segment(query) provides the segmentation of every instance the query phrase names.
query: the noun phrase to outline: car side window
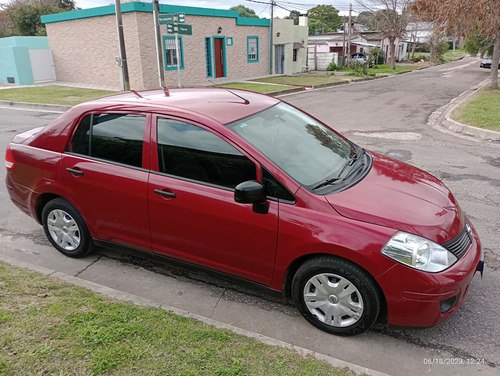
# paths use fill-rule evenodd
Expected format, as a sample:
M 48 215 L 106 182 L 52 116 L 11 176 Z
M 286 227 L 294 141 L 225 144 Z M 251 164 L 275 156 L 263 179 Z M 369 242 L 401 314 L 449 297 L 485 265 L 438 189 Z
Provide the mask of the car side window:
M 70 146 L 68 151 L 75 153 L 119 163 L 138 167 L 142 167 L 142 159 L 145 124 L 146 115 L 108 113 L 101 114 L 90 114 L 85 116 L 80 123 L 71 141 Z
M 173 119 L 158 118 L 157 125 L 157 143 L 159 172 L 179 177 L 229 188 L 233 188 L 241 182 L 256 179 L 256 165 L 239 151 L 220 137 L 198 126 Z
M 269 172 L 264 168 L 262 168 L 262 178 L 263 184 L 265 188 L 267 197 L 270 199 L 277 199 L 282 200 L 288 203 L 295 203 L 296 200 L 293 194 L 289 192 L 287 188 L 281 183 Z

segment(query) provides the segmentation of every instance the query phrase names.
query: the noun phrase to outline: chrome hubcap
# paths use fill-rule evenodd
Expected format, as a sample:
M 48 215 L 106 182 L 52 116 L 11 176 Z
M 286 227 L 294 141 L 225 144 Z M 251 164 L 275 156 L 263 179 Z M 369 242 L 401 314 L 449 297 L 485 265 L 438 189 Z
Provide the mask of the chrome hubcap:
M 328 298 L 329 302 L 333 304 L 337 304 L 339 301 L 338 297 L 337 297 L 334 295 L 330 295 Z
M 362 296 L 358 289 L 346 278 L 330 273 L 324 273 L 313 276 L 305 285 L 304 290 L 304 301 L 308 309 L 317 319 L 326 324 L 336 327 L 346 327 L 354 324 L 361 318 L 364 309 Z
M 81 234 L 78 226 L 75 220 L 66 212 L 59 209 L 57 209 L 50 212 L 47 218 L 47 225 L 49 233 L 51 237 L 57 245 L 67 251 L 73 251 L 81 244 Z

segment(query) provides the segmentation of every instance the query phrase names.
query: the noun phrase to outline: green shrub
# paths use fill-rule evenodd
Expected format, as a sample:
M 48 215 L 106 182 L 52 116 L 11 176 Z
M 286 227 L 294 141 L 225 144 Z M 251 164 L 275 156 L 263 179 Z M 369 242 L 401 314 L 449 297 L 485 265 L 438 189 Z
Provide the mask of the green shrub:
M 438 43 L 436 50 L 436 60 L 441 63 L 445 61 L 444 60 L 443 56 L 449 49 L 449 43 L 446 41 L 442 41 Z
M 383 50 L 379 47 L 376 47 L 372 49 L 368 55 L 369 59 L 374 63 L 372 64 L 380 65 L 385 63 L 385 54 Z
M 414 62 L 418 62 L 422 60 L 425 61 L 429 61 L 430 59 L 431 58 L 427 55 L 415 55 L 413 59 Z
M 417 44 L 415 50 L 417 52 L 421 52 L 428 53 L 430 52 L 430 48 L 428 44 Z
M 349 66 L 349 67 L 352 71 L 354 75 L 366 75 L 368 74 L 367 70 L 368 66 L 368 63 L 363 64 L 360 62 L 353 60 L 351 60 Z
M 328 65 L 327 70 L 328 71 L 336 71 L 340 70 L 340 67 L 333 61 Z

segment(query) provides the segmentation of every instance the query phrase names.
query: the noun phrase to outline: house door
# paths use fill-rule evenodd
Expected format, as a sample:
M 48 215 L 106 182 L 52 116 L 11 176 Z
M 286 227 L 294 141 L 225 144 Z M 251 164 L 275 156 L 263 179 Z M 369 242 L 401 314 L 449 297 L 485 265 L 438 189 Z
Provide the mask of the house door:
M 29 50 L 29 54 L 34 82 L 47 81 L 52 81 L 56 79 L 53 60 L 51 51 L 48 49 L 41 49 L 37 50 Z
M 275 48 L 275 74 L 284 74 L 285 56 L 285 50 L 284 45 L 276 45 Z
M 215 68 L 216 78 L 223 77 L 227 76 L 226 75 L 225 60 L 225 49 L 224 38 L 216 37 L 214 37 L 214 46 Z

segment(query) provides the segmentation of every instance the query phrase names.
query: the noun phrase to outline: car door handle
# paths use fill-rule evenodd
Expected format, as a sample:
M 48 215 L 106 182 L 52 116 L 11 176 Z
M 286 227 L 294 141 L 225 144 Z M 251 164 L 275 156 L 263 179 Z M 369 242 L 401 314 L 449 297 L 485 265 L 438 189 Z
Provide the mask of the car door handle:
M 80 170 L 77 169 L 67 168 L 66 171 L 74 175 L 83 176 L 84 174 L 84 172 Z
M 155 193 L 164 197 L 171 198 L 176 198 L 176 194 L 172 192 L 167 191 L 158 189 L 154 189 L 154 193 Z

